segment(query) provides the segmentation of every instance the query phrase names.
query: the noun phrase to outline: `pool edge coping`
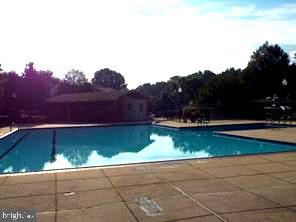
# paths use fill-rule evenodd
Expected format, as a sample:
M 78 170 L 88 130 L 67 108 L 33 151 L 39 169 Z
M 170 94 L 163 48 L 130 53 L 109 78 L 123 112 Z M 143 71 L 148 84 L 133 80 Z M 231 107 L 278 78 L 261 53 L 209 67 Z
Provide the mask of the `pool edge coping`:
M 296 142 L 290 142 L 278 140 L 262 138 L 258 138 L 249 136 L 238 135 L 226 133 L 223 131 L 214 131 L 212 132 L 216 135 L 218 135 L 226 137 L 231 137 L 251 140 L 264 142 L 270 142 L 278 144 L 282 144 L 296 146 Z
M 97 166 L 89 166 L 74 168 L 51 169 L 47 170 L 38 171 L 22 172 L 8 173 L 2 174 L 0 172 L 0 178 L 2 177 L 15 176 L 38 175 L 55 173 L 59 173 L 74 172 L 78 171 L 97 170 L 113 168 L 127 167 L 131 166 L 151 164 L 168 163 L 173 162 L 177 162 L 176 165 L 180 162 L 187 161 L 201 161 L 214 160 L 221 159 L 236 158 L 253 157 L 267 155 L 274 155 L 286 153 L 296 153 L 296 150 L 289 150 L 287 151 L 272 152 L 260 153 L 255 153 L 236 155 L 219 156 L 213 157 L 192 158 L 180 159 L 168 160 L 150 161 L 146 162 L 130 163 L 116 164 Z
M 0 140 L 3 139 L 8 136 L 19 130 L 20 129 L 15 129 L 13 130 L 8 132 L 3 134 L 3 135 L 0 136 Z
M 42 127 L 20 127 L 11 131 L 0 136 L 0 140 L 3 139 L 11 134 L 12 134 L 18 131 L 25 130 L 35 130 L 54 129 L 58 129 L 77 128 L 83 128 L 104 127 L 119 126 L 123 126 L 142 125 L 148 125 L 152 124 L 152 121 L 144 121 L 142 122 L 129 122 L 115 123 L 97 124 L 86 124 L 76 125 L 60 126 Z
M 285 151 L 270 152 L 260 153 L 253 153 L 237 155 L 231 155 L 211 157 L 191 158 L 168 160 L 151 161 L 134 163 L 129 163 L 115 164 L 96 166 L 89 166 L 74 168 L 69 168 L 53 169 L 38 171 L 8 173 L 2 174 L 0 172 L 0 177 L 10 176 L 25 175 L 30 175 L 34 174 L 34 175 L 51 173 L 55 173 L 84 170 L 93 169 L 111 168 L 118 167 L 132 166 L 136 165 L 164 163 L 169 162 L 175 162 L 195 160 L 205 160 L 221 158 L 225 158 L 242 157 L 249 156 L 266 155 L 283 153 L 296 152 L 296 150 L 287 150 Z M 206 129 L 206 128 L 210 129 L 215 127 L 219 127 L 245 125 L 261 125 L 265 123 L 255 123 L 229 124 L 209 126 L 177 127 L 166 126 L 155 124 L 151 122 L 143 122 L 141 123 L 132 123 L 128 124 L 124 123 L 116 124 L 106 124 L 94 125 L 86 126 L 88 125 L 76 126 L 49 127 L 41 128 L 22 128 L 11 131 L 9 135 L 17 131 L 24 130 L 36 130 L 53 129 L 51 130 L 62 128 L 60 129 L 71 128 L 103 127 L 120 126 L 143 125 L 150 125 L 158 127 L 167 128 L 176 130 L 193 129 Z M 258 141 L 266 142 L 270 142 L 278 144 L 284 144 L 289 145 L 296 146 L 296 141 L 295 143 L 291 143 L 283 141 L 275 140 L 263 139 L 251 137 L 227 134 L 222 131 L 213 131 L 213 134 L 229 137 L 239 138 Z M 295 125 L 291 127 L 296 127 Z

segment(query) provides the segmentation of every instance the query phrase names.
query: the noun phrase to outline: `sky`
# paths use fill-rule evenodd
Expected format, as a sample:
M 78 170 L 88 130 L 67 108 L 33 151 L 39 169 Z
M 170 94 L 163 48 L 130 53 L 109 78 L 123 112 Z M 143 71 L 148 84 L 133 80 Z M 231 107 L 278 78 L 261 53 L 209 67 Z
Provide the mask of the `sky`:
M 41 70 L 51 70 L 56 77 L 63 78 L 70 69 L 77 69 L 83 71 L 89 80 L 93 77 L 94 72 L 103 68 L 109 68 L 121 73 L 125 78 L 129 88 L 134 88 L 141 84 L 150 82 L 165 81 L 176 75 L 184 76 L 205 69 L 218 73 L 230 67 L 239 68 L 245 68 L 253 51 L 266 41 L 272 44 L 279 44 L 287 53 L 292 54 L 296 52 L 296 0 L 257 0 L 231 0 L 225 1 L 183 0 L 27 0 L 0 0 L 0 63 L 5 71 L 14 70 L 21 73 L 27 63 L 34 62 L 36 69 Z

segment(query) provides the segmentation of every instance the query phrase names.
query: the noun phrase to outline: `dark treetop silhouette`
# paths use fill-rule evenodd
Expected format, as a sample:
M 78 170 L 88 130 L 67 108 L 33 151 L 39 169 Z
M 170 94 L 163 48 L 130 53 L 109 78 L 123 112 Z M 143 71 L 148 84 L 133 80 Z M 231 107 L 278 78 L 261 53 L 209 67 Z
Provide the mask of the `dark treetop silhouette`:
M 135 89 L 151 99 L 151 110 L 155 113 L 166 114 L 168 110 L 180 110 L 187 106 L 207 107 L 208 106 L 213 107 L 225 113 L 238 116 L 243 115 L 246 117 L 252 113 L 257 117 L 260 117 L 255 101 L 261 100 L 268 96 L 270 97 L 276 94 L 281 98 L 287 98 L 292 101 L 296 99 L 296 66 L 295 62 L 290 62 L 288 54 L 276 44 L 273 45 L 266 42 L 251 55 L 247 68 L 241 69 L 230 68 L 217 75 L 210 71 L 198 72 L 185 76 L 175 76 L 171 78 L 166 82 L 158 82 L 154 84 L 146 83 Z M 68 93 L 81 93 L 97 91 L 100 88 L 104 87 L 116 89 L 126 89 L 126 85 L 124 76 L 117 72 L 106 68 L 95 72 L 93 78 L 90 83 L 82 72 L 74 69 L 69 71 L 63 80 L 54 77 L 51 71 L 37 70 L 32 62 L 25 66 L 24 72 L 19 75 L 15 71 L 6 72 L 2 63 L 2 71 L 0 71 L 0 115 L 5 115 L 9 114 L 11 120 L 23 110 L 27 113 L 42 112 L 46 101 L 50 96 L 55 96 Z M 286 78 L 287 84 L 284 88 L 282 82 Z

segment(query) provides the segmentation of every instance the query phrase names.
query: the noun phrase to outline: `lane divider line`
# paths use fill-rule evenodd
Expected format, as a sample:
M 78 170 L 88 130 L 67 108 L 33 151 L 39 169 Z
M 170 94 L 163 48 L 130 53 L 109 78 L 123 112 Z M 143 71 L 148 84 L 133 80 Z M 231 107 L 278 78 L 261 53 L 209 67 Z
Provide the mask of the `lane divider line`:
M 30 132 L 28 132 L 25 134 L 15 143 L 7 150 L 0 156 L 0 160 L 5 156 L 19 144 Z
M 56 157 L 56 129 L 53 129 L 52 145 L 51 162 L 54 162 L 56 159 L 55 155 Z

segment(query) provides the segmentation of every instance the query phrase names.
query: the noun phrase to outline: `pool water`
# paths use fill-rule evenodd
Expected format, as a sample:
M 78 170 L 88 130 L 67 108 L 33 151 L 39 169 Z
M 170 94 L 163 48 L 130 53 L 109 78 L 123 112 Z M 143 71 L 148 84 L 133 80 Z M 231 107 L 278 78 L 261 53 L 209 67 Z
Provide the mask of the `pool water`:
M 210 130 L 202 130 L 194 129 L 178 130 L 167 128 L 162 128 L 150 125 L 134 125 L 132 126 L 94 127 L 84 128 L 43 129 L 37 130 L 22 130 L 0 140 L 0 173 L 25 172 L 59 169 L 109 165 L 182 159 L 213 157 L 249 154 L 286 151 L 296 150 L 296 146 L 286 144 L 276 143 L 219 136 Z

